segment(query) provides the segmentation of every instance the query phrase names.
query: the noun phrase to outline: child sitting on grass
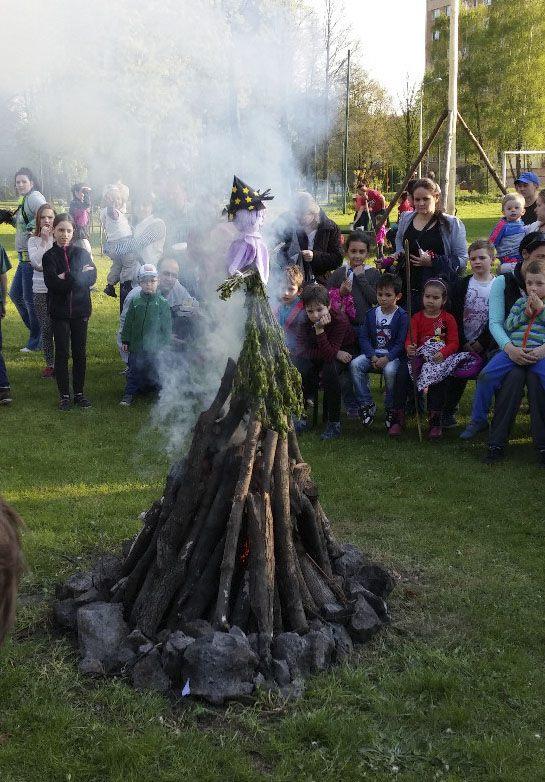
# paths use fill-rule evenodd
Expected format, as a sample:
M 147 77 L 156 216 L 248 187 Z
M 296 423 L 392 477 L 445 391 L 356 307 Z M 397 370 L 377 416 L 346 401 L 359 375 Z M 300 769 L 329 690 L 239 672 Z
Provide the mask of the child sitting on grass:
M 140 293 L 131 300 L 126 316 L 121 335 L 122 349 L 129 354 L 127 379 L 124 394 L 120 403 L 123 407 L 131 405 L 136 394 L 151 390 L 156 391 L 161 387 L 158 369 L 159 353 L 170 345 L 172 331 L 172 325 L 170 307 L 165 298 L 157 292 L 158 282 L 158 273 L 156 267 L 151 264 L 145 264 L 140 267 L 138 282 L 141 288 Z
M 348 265 L 344 265 L 334 271 L 327 280 L 329 291 L 338 291 L 333 294 L 333 300 L 345 304 L 345 310 L 350 319 L 353 306 L 356 312 L 351 319 L 354 325 L 362 325 L 367 311 L 376 305 L 376 285 L 381 276 L 380 272 L 369 258 L 372 240 L 370 235 L 361 230 L 356 230 L 349 235 L 345 243 L 345 259 Z M 352 297 L 352 302 L 346 297 Z
M 371 426 L 376 414 L 376 407 L 369 388 L 369 372 L 383 373 L 386 388 L 385 401 L 385 417 L 387 429 L 392 425 L 393 389 L 400 358 L 404 353 L 404 345 L 408 327 L 408 315 L 397 303 L 401 297 L 401 281 L 393 275 L 384 274 L 378 282 L 377 287 L 378 306 L 368 311 L 363 325 L 357 328 L 361 354 L 351 361 L 350 370 L 361 421 L 366 426 Z
M 279 325 L 283 328 L 286 345 L 292 357 L 296 353 L 298 341 L 298 335 L 307 318 L 300 295 L 304 280 L 304 273 L 299 265 L 291 265 L 284 268 L 284 289 L 281 295 L 281 303 L 277 310 L 276 315 Z
M 423 309 L 412 317 L 405 344 L 408 360 L 400 362 L 394 385 L 394 409 L 392 423 L 389 430 L 389 436 L 399 436 L 403 429 L 405 418 L 405 406 L 413 377 L 420 392 L 428 388 L 427 403 L 429 427 L 427 439 L 436 440 L 442 438 L 441 415 L 444 403 L 447 377 L 466 356 L 466 354 L 456 354 L 459 348 L 458 330 L 454 317 L 444 309 L 447 299 L 447 287 L 441 279 L 431 279 L 426 282 L 423 292 Z
M 496 249 L 500 262 L 500 272 L 503 273 L 514 270 L 517 263 L 521 258 L 519 247 L 521 241 L 525 234 L 525 226 L 522 219 L 525 209 L 525 200 L 519 193 L 508 193 L 501 199 L 503 217 L 494 228 L 489 238 Z
M 324 286 L 317 284 L 309 284 L 302 289 L 301 297 L 308 320 L 301 330 L 297 352 L 294 362 L 302 377 L 304 398 L 314 398 L 321 377 L 326 403 L 327 426 L 320 439 L 328 440 L 340 437 L 341 432 L 340 423 L 341 402 L 343 387 L 351 383 L 348 367 L 354 353 L 355 343 L 355 334 L 346 316 L 331 309 L 329 294 Z M 305 425 L 300 422 L 298 428 L 303 429 Z

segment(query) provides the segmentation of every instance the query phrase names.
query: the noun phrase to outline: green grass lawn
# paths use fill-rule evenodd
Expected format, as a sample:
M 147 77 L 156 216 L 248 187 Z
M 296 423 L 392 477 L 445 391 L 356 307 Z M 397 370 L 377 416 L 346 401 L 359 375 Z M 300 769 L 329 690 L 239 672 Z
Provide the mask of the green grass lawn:
M 545 778 L 544 562 L 543 505 L 537 490 L 544 475 L 535 465 L 526 415 L 518 419 L 509 461 L 490 470 L 479 463 L 483 442 L 463 444 L 450 432 L 440 445 L 419 444 L 413 425 L 401 442 L 389 442 L 378 418 L 371 432 L 347 422 L 342 439 L 323 445 L 315 432 L 301 437 L 301 446 L 321 489 L 322 501 L 340 537 L 358 544 L 399 574 L 399 585 L 391 597 L 392 625 L 345 666 L 311 680 L 304 699 L 292 705 L 263 698 L 251 706 L 232 705 L 225 711 L 194 702 L 175 707 L 161 697 L 138 694 L 120 680 L 91 682 L 78 676 L 76 651 L 51 627 L 49 603 L 56 582 L 139 529 L 138 514 L 160 495 L 167 465 L 161 437 L 148 426 L 149 406 L 142 401 L 127 410 L 117 406 L 124 385 L 113 337 L 118 302 L 96 292 L 89 336 L 88 393 L 94 404 L 93 410 L 57 413 L 55 383 L 40 379 L 41 356 L 19 354 L 25 336 L 12 306 L 3 325 L 6 358 L 15 398 L 12 408 L 1 408 L 2 492 L 27 521 L 24 542 L 29 570 L 24 578 L 15 633 L 0 653 L 0 782 L 132 782 L 194 780 L 321 780 L 358 780 L 536 782 Z M 459 209 L 471 239 L 488 233 L 498 213 L 496 206 L 480 205 Z M 99 257 L 101 291 L 108 263 Z M 462 423 L 468 420 L 469 400 L 466 395 L 461 412 Z M 12 236 L 5 232 L 0 238 L 12 252 Z

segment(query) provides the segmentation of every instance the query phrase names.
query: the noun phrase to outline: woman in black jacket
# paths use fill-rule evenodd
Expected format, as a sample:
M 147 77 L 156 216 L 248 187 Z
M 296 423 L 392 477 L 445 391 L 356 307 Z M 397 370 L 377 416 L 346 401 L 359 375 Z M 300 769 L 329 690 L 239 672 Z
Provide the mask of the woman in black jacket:
M 48 290 L 48 311 L 52 321 L 55 347 L 55 374 L 60 395 L 59 409 L 63 411 L 69 410 L 71 406 L 68 367 L 69 349 L 71 346 L 74 404 L 86 409 L 92 405 L 83 393 L 86 367 L 86 348 L 88 320 L 91 314 L 91 304 L 90 289 L 96 281 L 97 273 L 96 268 L 87 250 L 70 244 L 74 233 L 74 221 L 68 213 L 56 215 L 53 225 L 54 246 L 43 255 L 42 264 L 45 284 Z
M 306 192 L 300 192 L 295 196 L 292 213 L 281 216 L 277 223 L 277 238 L 282 245 L 278 253 L 278 258 L 281 266 L 298 265 L 303 269 L 305 282 L 317 281 L 324 282 L 326 273 L 341 266 L 343 259 L 340 230 L 336 224 L 326 216 L 312 196 Z

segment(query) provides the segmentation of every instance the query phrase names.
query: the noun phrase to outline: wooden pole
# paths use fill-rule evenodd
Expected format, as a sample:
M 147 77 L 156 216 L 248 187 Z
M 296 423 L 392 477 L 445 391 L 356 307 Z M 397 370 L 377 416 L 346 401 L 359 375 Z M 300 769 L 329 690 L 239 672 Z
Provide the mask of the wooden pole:
M 390 202 L 386 210 L 384 218 L 377 218 L 377 229 L 384 222 L 395 206 L 398 201 L 401 194 L 406 188 L 408 183 L 439 132 L 449 112 L 445 109 L 437 121 L 426 142 L 416 159 L 409 169 L 405 178 Z
M 350 50 L 348 50 L 347 57 L 346 84 L 345 113 L 344 143 L 343 176 L 344 181 L 343 194 L 343 214 L 346 214 L 347 204 L 348 176 L 348 144 L 349 122 L 349 108 L 350 86 Z
M 507 192 L 505 185 L 505 173 L 503 183 L 498 175 L 480 143 L 472 132 L 460 113 L 458 111 L 458 120 L 471 141 L 475 146 L 481 159 L 485 165 L 501 192 L 505 195 Z
M 445 177 L 444 200 L 446 212 L 451 215 L 455 213 L 456 163 L 457 154 L 456 137 L 456 130 L 458 111 L 458 75 L 459 41 L 458 31 L 459 13 L 459 0 L 454 0 L 450 6 L 449 76 L 448 104 L 449 118 L 445 167 Z
M 409 241 L 405 239 L 404 243 L 405 261 L 406 287 L 407 296 L 406 303 L 406 308 L 409 321 L 409 337 L 411 345 L 415 344 L 412 326 L 411 271 L 411 267 Z M 413 371 L 411 373 L 413 389 L 415 409 L 419 439 L 422 444 L 422 430 L 420 418 L 420 413 L 418 405 L 418 393 L 416 375 L 414 370 L 415 364 L 411 356 L 409 362 Z

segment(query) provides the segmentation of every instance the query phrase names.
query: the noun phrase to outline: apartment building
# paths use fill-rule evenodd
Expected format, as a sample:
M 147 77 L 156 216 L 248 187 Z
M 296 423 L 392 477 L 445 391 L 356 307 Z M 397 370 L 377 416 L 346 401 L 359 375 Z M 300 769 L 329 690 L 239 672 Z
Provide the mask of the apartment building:
M 434 41 L 439 39 L 440 33 L 438 30 L 434 30 L 434 23 L 442 14 L 450 15 L 451 4 L 450 0 L 426 0 L 426 38 L 425 42 L 426 50 L 426 68 L 429 64 L 431 55 L 431 51 Z M 461 0 L 462 4 L 467 8 L 476 7 L 480 5 L 490 5 L 493 0 Z

